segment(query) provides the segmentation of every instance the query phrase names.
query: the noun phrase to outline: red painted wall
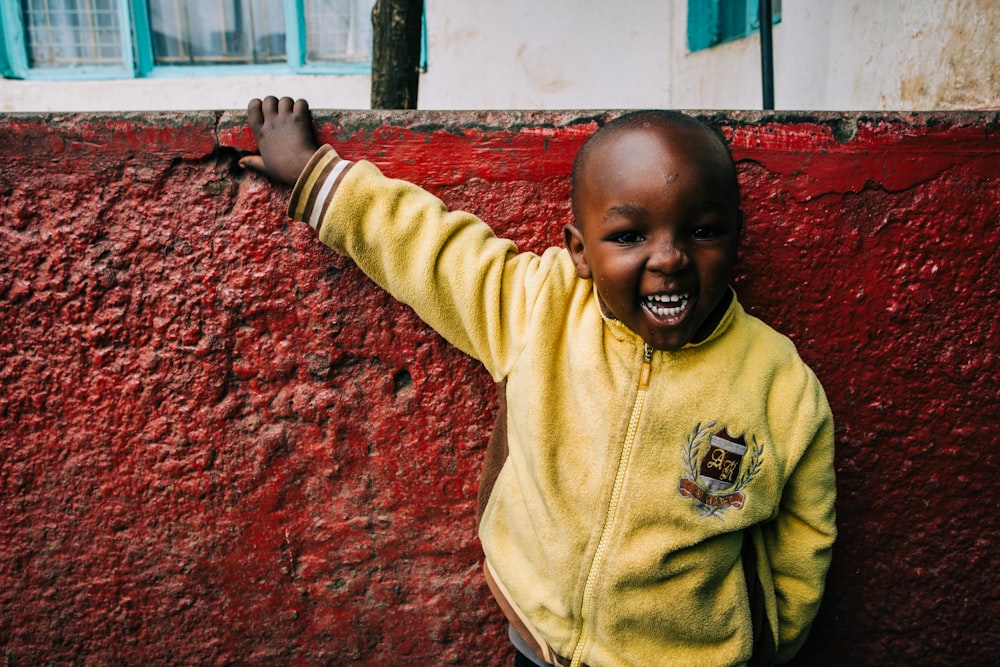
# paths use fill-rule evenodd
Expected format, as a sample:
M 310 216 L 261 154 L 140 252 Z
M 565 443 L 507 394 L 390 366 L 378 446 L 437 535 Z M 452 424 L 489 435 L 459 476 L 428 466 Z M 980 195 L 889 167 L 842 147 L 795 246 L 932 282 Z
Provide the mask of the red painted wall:
M 504 625 L 480 578 L 473 517 L 477 475 L 496 399 L 488 376 L 316 240 L 310 229 L 283 217 L 285 191 L 234 167 L 239 151 L 253 147 L 240 115 L 0 116 L 0 650 L 6 664 L 508 664 Z M 995 281 L 1000 268 L 1000 113 L 911 115 L 721 114 L 710 117 L 732 137 L 748 218 L 738 285 L 745 306 L 791 336 L 825 384 L 837 419 L 840 539 L 819 624 L 798 665 L 1000 663 L 998 432 L 1000 325 Z M 475 211 L 528 250 L 559 242 L 567 214 L 570 159 L 596 123 L 586 113 L 357 113 L 320 115 L 322 134 L 350 158 L 369 157 L 391 174 L 421 183 L 455 206 Z

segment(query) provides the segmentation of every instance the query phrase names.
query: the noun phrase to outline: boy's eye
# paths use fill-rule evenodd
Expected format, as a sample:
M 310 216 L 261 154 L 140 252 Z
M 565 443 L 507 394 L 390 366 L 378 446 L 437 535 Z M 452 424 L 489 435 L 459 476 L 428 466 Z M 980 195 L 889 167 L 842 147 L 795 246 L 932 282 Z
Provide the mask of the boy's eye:
M 638 243 L 644 239 L 643 235 L 636 232 L 624 232 L 614 235 L 611 240 L 617 244 L 628 245 Z
M 716 238 L 720 236 L 724 233 L 721 229 L 715 227 L 703 226 L 694 229 L 691 233 L 692 238 L 696 240 L 707 240 Z

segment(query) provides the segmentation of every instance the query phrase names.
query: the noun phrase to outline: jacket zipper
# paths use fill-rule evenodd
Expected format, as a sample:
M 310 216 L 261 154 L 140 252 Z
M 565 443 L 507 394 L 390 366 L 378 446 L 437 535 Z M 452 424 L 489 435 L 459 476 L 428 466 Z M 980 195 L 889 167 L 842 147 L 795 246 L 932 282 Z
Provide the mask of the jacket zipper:
M 589 640 L 587 624 L 594 606 L 594 588 L 608 547 L 611 531 L 620 502 L 622 488 L 633 448 L 639 420 L 642 413 L 651 374 L 651 361 L 653 348 L 646 344 L 639 379 L 638 389 L 629 422 L 615 479 L 600 538 L 585 585 L 581 609 L 581 619 L 582 625 L 581 634 L 571 661 L 571 667 L 579 667 L 582 663 L 583 652 Z

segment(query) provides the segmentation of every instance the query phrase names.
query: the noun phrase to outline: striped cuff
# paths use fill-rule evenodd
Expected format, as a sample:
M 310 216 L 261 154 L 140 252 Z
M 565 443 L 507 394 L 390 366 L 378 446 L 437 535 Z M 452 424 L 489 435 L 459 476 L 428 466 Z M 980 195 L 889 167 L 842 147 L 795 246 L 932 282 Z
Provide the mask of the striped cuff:
M 287 215 L 296 220 L 307 222 L 313 229 L 318 230 L 335 191 L 344 175 L 353 163 L 341 158 L 331 146 L 323 145 L 313 155 L 300 175 L 293 189 L 287 208 Z

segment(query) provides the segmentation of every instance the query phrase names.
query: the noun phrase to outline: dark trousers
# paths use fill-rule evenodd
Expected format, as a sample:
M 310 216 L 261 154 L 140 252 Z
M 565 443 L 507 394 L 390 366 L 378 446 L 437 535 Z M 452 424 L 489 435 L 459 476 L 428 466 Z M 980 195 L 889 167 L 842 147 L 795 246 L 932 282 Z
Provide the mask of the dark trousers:
M 515 649 L 514 667 L 538 667 L 535 663 L 522 653 Z

